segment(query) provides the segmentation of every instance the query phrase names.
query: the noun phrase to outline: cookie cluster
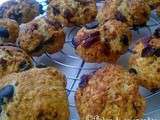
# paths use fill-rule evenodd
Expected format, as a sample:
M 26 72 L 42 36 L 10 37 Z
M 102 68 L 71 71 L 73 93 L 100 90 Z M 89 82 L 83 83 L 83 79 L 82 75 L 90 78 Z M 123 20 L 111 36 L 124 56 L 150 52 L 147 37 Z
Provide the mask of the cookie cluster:
M 59 21 L 54 20 L 50 21 L 46 16 L 37 16 L 44 13 L 41 4 L 34 0 L 24 0 L 12 1 L 13 0 L 3 3 L 0 7 L 0 119 L 3 120 L 61 120 L 68 120 L 69 118 L 68 102 L 65 87 L 66 89 L 66 84 L 64 75 L 60 71 L 53 67 L 46 67 L 39 65 L 34 65 L 32 58 L 34 56 L 39 56 L 46 52 L 51 53 L 51 54 L 57 52 L 62 49 L 65 41 L 65 36 L 62 25 Z
M 37 16 L 44 13 L 43 8 L 41 4 L 35 0 L 22 0 L 14 1 L 10 0 L 6 2 L 5 2 L 1 5 L 0 6 L 0 44 L 8 49 L 12 49 L 12 47 L 7 45 L 11 43 L 14 44 L 15 49 L 21 49 L 25 55 L 28 54 L 30 60 L 32 56 L 39 56 L 46 52 L 51 54 L 59 51 L 62 49 L 65 42 L 65 34 L 63 28 L 67 26 L 73 26 L 77 25 L 78 26 L 85 25 L 85 24 L 94 20 L 97 14 L 96 4 L 95 0 L 84 1 L 86 0 L 72 0 L 66 1 L 60 0 L 48 1 L 48 7 L 46 13 L 48 15 Z M 9 73 L 15 72 L 19 72 L 19 70 L 17 66 L 15 68 L 8 70 L 10 71 Z M 16 51 L 12 50 L 13 54 L 16 54 Z M 25 58 L 24 55 L 22 58 L 26 59 Z M 14 63 L 17 64 L 17 62 Z M 7 68 L 6 71 L 8 71 Z
M 131 28 L 133 29 L 139 26 L 140 27 L 145 25 L 149 18 L 150 14 L 150 9 L 149 5 L 142 0 L 106 0 L 103 7 L 98 11 L 97 18 L 99 25 L 98 27 L 93 29 L 83 28 L 78 32 L 76 37 L 75 39 L 75 43 L 78 43 L 76 47 L 76 52 L 87 62 L 108 62 L 115 63 L 119 57 L 127 51 L 132 37 Z M 95 30 L 99 32 L 98 38 L 91 34 L 95 31 Z M 86 47 L 84 44 L 88 43 L 89 40 L 89 46 Z M 98 48 L 96 49 L 93 48 Z
M 67 97 L 65 88 L 66 86 L 65 79 L 64 75 L 55 68 L 51 67 L 46 67 L 39 65 L 33 65 L 32 56 L 39 56 L 46 52 L 51 54 L 60 51 L 63 47 L 65 40 L 65 34 L 63 28 L 69 26 L 81 26 L 92 21 L 96 18 L 97 13 L 96 6 L 96 1 L 94 0 L 84 1 L 86 0 L 75 0 L 69 1 L 62 0 L 48 1 L 48 6 L 47 10 L 46 15 L 38 16 L 44 13 L 42 5 L 35 0 L 21 0 L 15 1 L 9 0 L 11 1 L 4 2 L 0 7 L 0 79 L 0 119 L 5 120 L 48 120 L 69 120 L 69 114 Z
M 47 17 L 48 15 L 49 20 L 54 20 L 59 21 L 65 26 L 74 26 L 72 25 L 80 26 L 90 22 L 94 20 L 97 14 L 96 5 L 96 4 L 95 0 L 52 0 L 49 4 L 47 12 Z
M 106 0 L 104 6 L 100 11 L 97 16 L 97 18 L 102 25 L 105 21 L 106 21 L 110 19 L 115 19 L 119 21 L 123 22 L 127 24 L 131 27 L 140 26 L 144 26 L 148 20 L 149 18 L 150 12 L 150 8 L 148 4 L 143 1 L 145 0 Z
M 159 59 L 160 55 L 160 28 L 157 28 L 152 36 L 143 38 L 138 41 L 131 50 L 131 55 L 129 59 L 129 68 L 125 69 L 119 65 L 116 65 L 116 62 L 120 56 L 126 52 L 130 44 L 132 34 L 131 30 L 137 30 L 134 28 L 146 26 L 150 16 L 151 10 L 155 10 L 158 11 L 160 5 L 158 1 L 131 0 L 106 0 L 103 8 L 98 11 L 97 19 L 100 25 L 92 28 L 83 27 L 83 28 L 79 30 L 75 38 L 75 46 L 77 54 L 83 59 L 87 62 L 91 62 L 92 63 L 96 62 L 100 63 L 105 62 L 110 62 L 110 63 L 91 74 L 81 76 L 81 81 L 75 97 L 79 115 L 81 120 L 90 119 L 116 119 L 120 120 L 129 119 L 142 119 L 146 106 L 146 102 L 139 92 L 139 86 L 142 86 L 152 91 L 160 88 L 160 68 L 160 63 Z
M 77 33 L 74 40 L 75 50 L 76 52 L 84 61 L 93 63 L 98 62 L 98 63 L 107 62 L 109 63 L 98 70 L 88 75 L 83 75 L 75 96 L 76 103 L 79 115 L 81 120 L 89 119 L 94 120 L 97 116 L 101 119 L 111 119 L 115 120 L 134 119 L 142 119 L 145 110 L 146 102 L 139 92 L 139 86 L 141 85 L 151 90 L 160 89 L 160 28 L 156 29 L 152 36 L 139 40 L 131 51 L 132 51 L 129 62 L 129 68 L 128 70 L 119 65 L 115 65 L 120 56 L 127 52 L 127 51 L 132 39 L 132 34 L 131 30 L 135 30 L 135 28 L 145 26 L 150 16 L 151 10 L 156 9 L 157 14 L 160 8 L 160 4 L 159 0 L 106 0 L 103 7 L 98 11 L 96 7 L 96 0 L 47 0 L 48 7 L 44 15 L 43 6 L 35 0 L 21 0 L 13 1 L 11 0 L 4 3 L 0 7 L 0 120 L 68 120 L 69 118 L 68 100 L 67 100 L 65 76 L 60 71 L 53 67 L 46 67 L 33 64 L 32 57 L 38 57 L 46 52 L 50 54 L 56 53 L 63 48 L 65 41 L 65 36 L 64 27 L 70 27 L 77 26 L 82 27 Z M 92 22 L 96 22 L 94 26 L 87 24 Z

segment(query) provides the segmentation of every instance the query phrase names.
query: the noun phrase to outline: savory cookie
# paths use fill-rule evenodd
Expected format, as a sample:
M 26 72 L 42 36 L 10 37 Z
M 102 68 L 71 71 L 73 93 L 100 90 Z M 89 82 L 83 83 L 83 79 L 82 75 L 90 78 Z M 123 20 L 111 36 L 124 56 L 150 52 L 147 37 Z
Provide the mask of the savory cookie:
M 139 81 L 138 79 L 139 84 L 151 90 L 159 89 L 160 87 L 160 28 L 158 28 L 155 33 L 154 36 L 148 38 L 144 38 L 136 44 L 133 50 L 132 50 L 133 52 L 131 56 L 129 62 L 131 72 L 132 71 L 139 76 Z
M 24 24 L 23 23 L 20 27 L 20 31 L 19 36 L 17 42 L 19 46 L 29 54 L 34 56 L 38 56 L 44 53 L 44 52 L 53 53 L 57 52 L 61 49 L 63 48 L 64 43 L 65 39 L 65 35 L 62 27 L 60 23 L 56 22 L 50 21 L 46 18 L 45 17 L 41 17 L 36 19 L 28 23 Z
M 3 18 L 5 19 L 0 19 L 0 44 L 8 42 L 15 43 L 19 33 L 19 26 L 17 22 L 13 20 L 9 19 L 5 18 L 7 19 Z
M 2 111 L 1 114 L 0 119 L 5 120 L 68 120 L 69 118 L 68 104 L 67 97 L 65 89 L 65 79 L 63 74 L 56 69 L 51 67 L 47 68 L 40 68 L 42 69 L 34 68 L 33 69 L 20 73 L 14 73 L 4 77 L 0 80 L 0 89 L 1 87 L 0 94 L 1 98 L 3 98 L 1 102 Z
M 42 6 L 43 5 L 39 4 L 36 0 L 24 0 L 18 1 L 20 2 L 9 0 L 11 1 L 8 1 L 4 3 L 0 6 L 0 17 L 3 18 L 8 18 L 16 20 L 19 24 L 28 22 L 30 21 L 40 14 L 43 13 Z
M 115 63 L 120 56 L 127 51 L 129 44 L 131 40 L 131 32 L 126 24 L 116 20 L 108 20 L 104 25 L 99 27 L 100 28 L 91 29 L 83 28 L 79 31 L 78 32 L 75 38 L 76 47 L 76 51 L 78 55 L 82 57 L 86 62 L 108 62 Z
M 55 20 L 60 22 L 65 26 L 71 26 L 75 25 L 80 26 L 78 25 L 83 25 L 92 21 L 96 18 L 97 13 L 96 6 L 96 1 L 94 0 L 52 0 L 49 4 L 47 12 L 48 17 L 50 21 L 51 21 Z
M 8 44 L 4 45 L 0 45 L 0 78 L 11 73 L 16 72 L 20 72 L 30 69 L 32 66 L 32 61 L 30 57 L 21 49 L 11 44 Z
M 142 96 L 141 97 L 138 90 L 138 86 L 136 82 L 135 77 L 130 74 L 125 70 L 121 67 L 117 65 L 109 65 L 105 67 L 100 69 L 96 72 L 89 75 L 82 76 L 81 80 L 82 80 L 78 87 L 80 87 L 77 92 L 76 97 L 76 102 L 78 110 L 80 117 L 81 120 L 95 120 L 95 118 L 104 119 L 104 120 L 108 119 L 119 120 L 129 120 L 142 118 L 144 113 L 145 107 L 145 102 Z
M 102 25 L 105 21 L 106 21 L 110 19 L 115 19 L 126 23 L 131 27 L 144 26 L 148 20 L 149 18 L 150 12 L 150 8 L 148 4 L 143 1 L 145 0 L 106 0 L 104 5 L 102 9 L 98 12 L 97 18 Z

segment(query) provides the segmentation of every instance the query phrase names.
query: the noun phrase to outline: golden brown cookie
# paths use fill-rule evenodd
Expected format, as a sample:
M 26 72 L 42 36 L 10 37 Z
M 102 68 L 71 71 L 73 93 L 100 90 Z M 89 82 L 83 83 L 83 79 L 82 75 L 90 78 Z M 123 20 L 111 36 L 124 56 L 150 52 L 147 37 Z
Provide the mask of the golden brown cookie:
M 11 73 L 17 72 L 21 72 L 29 69 L 33 66 L 32 63 L 32 61 L 30 57 L 21 49 L 11 44 L 6 44 L 8 45 L 0 45 L 0 79 L 3 76 L 7 75 Z
M 154 9 L 158 7 L 159 5 L 160 7 L 160 1 L 158 0 L 143 0 L 152 8 L 150 9 Z
M 108 59 L 104 52 L 102 51 L 104 50 L 103 45 L 100 41 L 100 33 L 98 29 L 91 29 L 91 30 L 84 28 L 83 28 L 79 30 L 75 38 L 76 52 L 79 56 L 87 62 L 100 62 L 108 60 Z
M 7 100 L 1 105 L 2 109 L 1 118 L 6 120 L 67 120 L 69 119 L 69 115 L 67 98 L 65 88 L 65 82 L 64 75 L 56 69 L 51 67 L 47 68 L 39 69 L 35 68 L 21 73 L 17 73 L 9 75 L 0 80 L 0 92 L 2 96 Z M 3 96 L 5 95 L 6 97 Z
M 18 41 L 17 41 L 20 47 L 21 48 L 27 52 L 27 53 L 31 55 L 38 56 L 44 53 L 44 52 L 53 53 L 57 52 L 63 48 L 64 43 L 65 39 L 65 35 L 62 26 L 57 22 L 52 22 L 48 20 L 44 17 L 40 17 L 28 23 L 24 24 L 21 25 L 20 33 L 19 34 Z
M 130 69 L 135 71 L 139 78 L 138 83 L 139 81 L 139 84 L 151 90 L 159 89 L 160 87 L 160 31 L 159 33 L 160 29 L 157 29 L 155 33 L 155 36 L 149 37 L 150 38 L 145 38 L 138 42 L 135 46 L 133 50 L 133 52 L 131 56 L 129 61 Z
M 132 34 L 128 26 L 124 23 L 120 21 L 114 20 L 109 20 L 106 22 L 101 26 L 100 27 L 101 36 L 101 40 L 105 45 L 110 47 L 110 52 L 113 54 L 122 54 L 126 52 L 129 46 L 130 42 L 132 38 Z
M 126 119 L 128 120 L 142 118 L 144 113 L 145 107 L 145 102 L 142 96 L 141 97 L 138 91 L 138 86 L 135 80 L 135 77 L 130 74 L 120 66 L 116 65 L 107 65 L 107 66 L 98 70 L 97 72 L 90 75 L 83 76 L 79 85 L 80 88 L 78 90 L 76 96 L 76 101 L 78 110 L 80 117 L 81 120 L 87 120 L 85 119 L 91 120 L 96 118 L 97 117 L 101 119 L 110 119 L 117 120 L 115 119 L 122 120 Z
M 5 19 L 0 19 L 0 44 L 8 42 L 15 43 L 19 33 L 19 26 L 17 22 L 13 20 L 9 19 L 5 18 L 7 19 L 3 18 Z
M 99 12 L 97 16 L 97 18 L 102 25 L 105 21 L 106 21 L 110 19 L 115 19 L 126 23 L 131 27 L 141 26 L 145 25 L 149 18 L 150 12 L 150 8 L 148 4 L 143 1 L 145 0 L 106 0 L 106 1 L 103 7 Z
M 108 20 L 104 25 L 99 27 L 99 28 L 92 29 L 82 28 L 77 34 L 75 39 L 76 47 L 76 51 L 78 55 L 82 57 L 85 61 L 90 62 L 108 62 L 115 63 L 119 57 L 127 51 L 129 44 L 131 40 L 131 32 L 130 32 L 128 27 L 126 24 L 119 21 L 113 20 Z
M 30 21 L 43 12 L 42 7 L 43 6 L 34 0 L 24 0 L 17 2 L 18 1 L 14 1 L 10 0 L 12 1 L 8 1 L 4 3 L 0 6 L 0 14 L 1 18 L 8 18 L 16 20 L 19 24 L 28 22 Z
M 54 20 L 61 22 L 64 26 L 71 26 L 75 25 L 80 26 L 78 25 L 83 25 L 90 22 L 94 20 L 97 14 L 96 5 L 96 1 L 94 0 L 52 0 L 49 4 L 47 12 L 47 17 L 48 15 L 49 20 L 53 21 Z

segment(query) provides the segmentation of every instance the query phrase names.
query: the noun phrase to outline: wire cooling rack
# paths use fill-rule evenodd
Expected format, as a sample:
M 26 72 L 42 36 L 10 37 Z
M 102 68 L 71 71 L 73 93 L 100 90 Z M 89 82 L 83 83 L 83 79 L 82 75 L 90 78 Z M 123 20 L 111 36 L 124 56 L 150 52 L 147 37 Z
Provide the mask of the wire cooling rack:
M 34 58 L 35 63 L 39 63 L 44 64 L 48 66 L 53 66 L 57 68 L 63 72 L 66 76 L 67 80 L 67 86 L 66 88 L 69 102 L 70 116 L 70 120 L 79 120 L 79 118 L 76 107 L 74 96 L 80 82 L 80 77 L 84 74 L 90 73 L 103 66 L 104 64 L 105 63 L 100 64 L 92 63 L 87 63 L 76 55 L 73 43 L 73 39 L 76 33 L 80 28 L 78 27 L 73 27 L 71 28 L 65 28 L 64 30 L 66 34 L 66 39 L 64 47 L 61 51 L 55 54 L 50 54 L 46 53 L 40 57 L 38 58 Z M 140 87 L 140 92 L 145 98 L 147 102 L 147 106 L 145 114 L 144 119 L 151 120 L 160 120 L 160 90 L 152 92 L 149 91 L 142 87 Z M 134 44 L 137 39 L 142 37 L 151 35 L 156 28 L 156 27 L 160 25 L 160 18 L 157 17 L 155 12 L 153 12 L 148 22 L 146 27 L 141 28 L 137 28 L 136 31 L 133 31 L 133 41 L 131 46 Z M 132 53 L 128 52 L 127 53 L 121 56 L 117 63 L 127 67 L 128 56 Z M 44 0 L 36 0 L 43 4 L 45 10 L 47 7 L 47 5 Z M 97 1 L 97 7 L 100 7 L 103 1 L 99 1 L 98 3 Z

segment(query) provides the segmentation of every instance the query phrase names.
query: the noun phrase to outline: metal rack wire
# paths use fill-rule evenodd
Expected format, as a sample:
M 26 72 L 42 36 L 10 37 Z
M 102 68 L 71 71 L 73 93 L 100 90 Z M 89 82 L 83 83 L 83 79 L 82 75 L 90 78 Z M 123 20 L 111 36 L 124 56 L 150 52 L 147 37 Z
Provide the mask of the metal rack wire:
M 77 113 L 76 106 L 74 98 L 74 96 L 80 82 L 80 77 L 85 73 L 90 73 L 94 71 L 100 67 L 104 65 L 104 63 L 100 64 L 96 64 L 87 63 L 76 55 L 75 52 L 74 48 L 73 41 L 72 41 L 76 32 L 81 28 L 77 27 L 73 27 L 71 28 L 65 28 L 64 30 L 66 33 L 66 41 L 64 47 L 64 49 L 57 53 L 52 55 L 47 53 L 46 53 L 42 56 L 38 58 L 34 58 L 35 62 L 38 63 L 42 63 L 48 66 L 52 66 L 56 67 L 62 71 L 66 76 L 67 80 L 67 86 L 66 88 L 68 96 L 70 112 L 70 120 L 79 120 L 78 114 Z M 143 88 L 139 88 L 141 93 L 145 98 L 147 102 L 147 107 L 144 118 L 148 118 L 156 120 L 160 120 L 160 106 L 158 106 L 160 103 L 160 90 L 153 92 L 151 92 Z M 138 37 L 139 38 L 145 35 L 150 35 L 159 24 L 160 26 L 160 18 L 158 18 L 154 12 L 153 12 L 148 23 L 146 27 L 142 28 L 138 28 L 137 31 L 133 31 L 134 37 L 133 44 Z M 123 65 L 126 66 L 125 64 L 128 59 L 130 52 L 129 52 L 122 56 L 118 62 L 118 63 Z M 36 0 L 42 3 L 45 7 L 46 10 L 46 4 L 44 0 Z

